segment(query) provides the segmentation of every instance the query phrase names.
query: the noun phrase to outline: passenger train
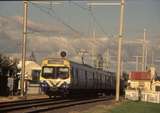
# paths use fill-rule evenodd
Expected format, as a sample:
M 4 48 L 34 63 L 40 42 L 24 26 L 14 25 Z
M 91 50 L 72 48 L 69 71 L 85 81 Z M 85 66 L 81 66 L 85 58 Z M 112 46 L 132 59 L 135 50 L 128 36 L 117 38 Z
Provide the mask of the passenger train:
M 104 93 L 102 94 L 111 94 L 115 93 L 116 81 L 115 73 L 114 72 L 104 71 L 90 66 L 85 64 L 81 64 L 68 60 L 64 58 L 47 58 L 49 59 L 44 59 L 42 62 L 42 70 L 40 78 L 41 83 L 41 87 L 44 92 L 50 97 L 58 95 L 64 96 L 67 95 L 85 94 L 96 95 Z M 122 84 L 120 90 L 122 91 L 123 89 Z

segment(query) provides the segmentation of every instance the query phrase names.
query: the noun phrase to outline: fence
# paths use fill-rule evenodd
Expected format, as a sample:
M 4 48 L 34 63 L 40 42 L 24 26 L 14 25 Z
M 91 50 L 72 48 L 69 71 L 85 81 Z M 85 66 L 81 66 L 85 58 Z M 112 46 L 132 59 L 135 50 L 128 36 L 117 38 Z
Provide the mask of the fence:
M 139 90 L 125 90 L 125 98 L 130 100 L 137 101 L 139 100 L 140 102 L 140 100 L 146 102 L 156 103 L 160 103 L 160 92 L 146 91 L 144 91 L 140 92 Z

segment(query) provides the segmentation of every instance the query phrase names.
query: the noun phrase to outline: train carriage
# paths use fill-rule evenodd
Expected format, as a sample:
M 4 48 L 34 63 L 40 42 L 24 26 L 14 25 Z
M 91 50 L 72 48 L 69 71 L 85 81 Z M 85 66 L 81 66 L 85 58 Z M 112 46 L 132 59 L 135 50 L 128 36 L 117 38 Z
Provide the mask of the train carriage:
M 49 96 L 62 95 L 81 94 L 90 94 L 107 93 L 105 94 L 113 93 L 115 90 L 115 74 L 114 72 L 110 72 L 97 69 L 85 64 L 79 64 L 63 58 L 53 58 L 51 59 L 47 59 L 43 60 L 42 65 L 42 70 L 40 79 L 42 88 L 45 93 Z

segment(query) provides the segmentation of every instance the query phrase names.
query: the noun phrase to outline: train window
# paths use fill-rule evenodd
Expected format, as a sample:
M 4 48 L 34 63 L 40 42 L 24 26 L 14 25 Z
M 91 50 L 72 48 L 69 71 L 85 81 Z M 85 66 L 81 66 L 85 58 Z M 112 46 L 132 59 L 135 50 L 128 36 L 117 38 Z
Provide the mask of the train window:
M 39 81 L 40 77 L 40 72 L 41 70 L 36 69 L 32 69 L 31 76 L 32 74 L 32 81 L 36 82 Z
M 43 70 L 44 73 L 52 73 L 53 72 L 53 68 L 45 67 Z
M 42 72 L 42 77 L 50 79 L 54 79 L 59 78 L 65 79 L 68 78 L 69 74 L 69 68 L 67 67 L 43 67 Z
M 155 91 L 160 91 L 160 86 L 155 86 Z
M 69 74 L 69 69 L 66 67 L 59 67 L 58 70 L 58 78 L 60 78 L 64 79 L 68 78 Z
M 42 77 L 47 78 L 56 78 L 56 69 L 52 67 L 43 67 L 42 72 Z

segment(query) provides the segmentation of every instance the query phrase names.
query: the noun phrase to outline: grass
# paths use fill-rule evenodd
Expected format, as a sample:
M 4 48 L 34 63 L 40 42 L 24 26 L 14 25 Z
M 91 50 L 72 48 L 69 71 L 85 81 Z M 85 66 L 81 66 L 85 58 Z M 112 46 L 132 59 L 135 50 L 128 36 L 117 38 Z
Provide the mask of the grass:
M 137 102 L 127 101 L 129 102 L 125 102 L 120 105 L 115 107 L 115 108 L 109 110 L 110 112 L 111 113 L 160 113 L 160 104 L 149 103 L 141 102 Z
M 160 104 L 149 103 L 141 102 L 125 101 L 126 102 L 116 103 L 115 103 L 111 105 L 98 105 L 95 107 L 84 112 L 81 113 L 160 113 Z

